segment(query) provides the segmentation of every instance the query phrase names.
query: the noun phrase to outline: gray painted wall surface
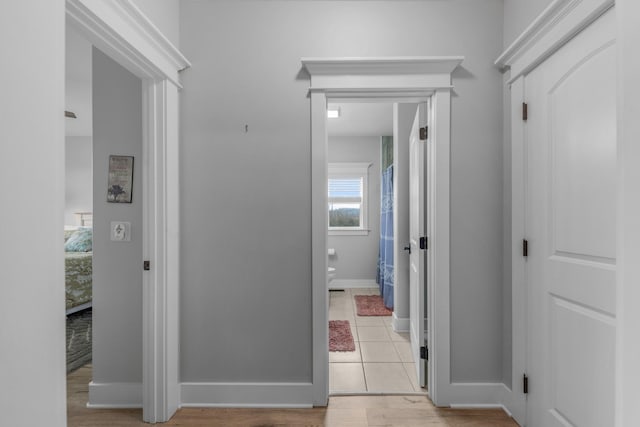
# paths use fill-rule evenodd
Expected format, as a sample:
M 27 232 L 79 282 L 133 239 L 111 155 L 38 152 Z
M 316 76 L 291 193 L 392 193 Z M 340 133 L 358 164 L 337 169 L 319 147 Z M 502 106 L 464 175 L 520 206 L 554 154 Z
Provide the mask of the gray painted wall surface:
M 98 382 L 142 382 L 142 173 L 142 88 L 140 79 L 135 76 L 95 48 L 93 54 L 93 115 L 94 135 L 93 160 L 94 164 L 93 287 L 93 381 Z M 112 155 L 134 155 L 133 200 L 131 204 L 106 202 L 108 157 Z M 131 242 L 110 242 L 110 221 L 131 221 Z
M 91 212 L 93 208 L 92 144 L 92 137 L 83 137 L 67 136 L 65 142 L 65 225 L 80 225 L 79 218 L 73 213 L 78 212 Z
M 381 146 L 380 137 L 341 137 L 336 136 L 328 138 L 328 162 L 363 162 L 370 163 L 368 178 L 368 223 L 370 231 L 366 236 L 328 235 L 328 248 L 336 248 L 336 256 L 329 256 L 329 266 L 336 267 L 336 279 L 359 280 L 371 280 L 375 281 L 376 277 L 380 230 L 380 152 Z
M 508 47 L 533 21 L 553 0 L 504 0 L 504 48 Z
M 1 75 L 5 82 L 0 103 L 0 157 L 3 161 L 0 176 L 4 191 L 0 212 L 0 263 L 2 296 L 0 304 L 0 425 L 16 427 L 44 426 L 66 427 L 64 279 L 63 228 L 64 194 L 64 50 L 65 2 L 41 0 L 4 5 L 0 18 L 0 48 L 3 64 Z
M 464 65 L 453 73 L 451 171 L 451 320 L 452 380 L 457 381 L 500 381 L 502 377 L 502 79 L 493 62 L 502 49 L 502 0 L 453 0 L 444 2 L 353 1 L 335 2 L 247 1 L 181 2 L 181 49 L 194 66 L 183 72 L 181 178 L 182 260 L 181 287 L 181 372 L 183 381 L 294 381 L 311 379 L 310 121 L 307 76 L 301 72 L 300 57 L 341 56 L 465 55 Z
M 394 219 L 394 230 L 396 250 L 395 267 L 394 312 L 398 318 L 409 318 L 409 254 L 403 248 L 409 245 L 409 137 L 417 108 L 417 104 L 395 104 L 394 109 L 394 189 L 396 212 Z

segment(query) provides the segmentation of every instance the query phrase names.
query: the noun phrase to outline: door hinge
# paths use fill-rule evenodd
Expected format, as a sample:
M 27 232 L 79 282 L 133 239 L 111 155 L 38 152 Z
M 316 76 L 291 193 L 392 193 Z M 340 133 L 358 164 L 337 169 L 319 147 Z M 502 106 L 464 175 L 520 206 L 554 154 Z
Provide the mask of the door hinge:
M 528 257 L 528 240 L 524 239 L 523 238 L 522 252 L 524 257 Z
M 428 360 L 428 349 L 426 346 L 422 346 L 421 348 L 420 346 L 420 358 L 426 360 Z
M 146 260 L 143 263 L 143 270 L 145 271 L 149 271 L 150 269 L 150 261 Z
M 420 249 L 424 250 L 428 249 L 428 237 L 424 236 L 425 237 L 420 237 L 419 241 L 419 245 Z
M 528 378 L 527 374 L 523 374 L 523 392 L 524 394 L 528 394 Z
M 428 126 L 427 126 L 420 128 L 420 140 L 427 140 L 428 136 Z
M 523 121 L 527 121 L 528 119 L 528 104 L 524 102 L 522 104 L 522 119 Z

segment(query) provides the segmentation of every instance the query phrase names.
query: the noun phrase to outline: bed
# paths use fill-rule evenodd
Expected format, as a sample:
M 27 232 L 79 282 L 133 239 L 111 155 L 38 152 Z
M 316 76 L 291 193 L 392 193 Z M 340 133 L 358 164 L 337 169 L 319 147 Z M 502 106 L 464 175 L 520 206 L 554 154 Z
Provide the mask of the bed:
M 69 314 L 91 307 L 92 295 L 92 227 L 65 227 L 65 282 L 66 304 L 66 313 Z

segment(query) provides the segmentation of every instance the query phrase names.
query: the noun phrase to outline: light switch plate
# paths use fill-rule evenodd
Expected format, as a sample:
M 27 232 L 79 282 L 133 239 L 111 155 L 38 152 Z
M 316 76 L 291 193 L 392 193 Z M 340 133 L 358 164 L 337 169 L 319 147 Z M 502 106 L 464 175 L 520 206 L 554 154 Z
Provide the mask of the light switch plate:
M 131 235 L 130 237 L 131 229 L 131 222 L 115 221 L 111 221 L 110 233 L 111 241 L 128 242 L 131 240 Z

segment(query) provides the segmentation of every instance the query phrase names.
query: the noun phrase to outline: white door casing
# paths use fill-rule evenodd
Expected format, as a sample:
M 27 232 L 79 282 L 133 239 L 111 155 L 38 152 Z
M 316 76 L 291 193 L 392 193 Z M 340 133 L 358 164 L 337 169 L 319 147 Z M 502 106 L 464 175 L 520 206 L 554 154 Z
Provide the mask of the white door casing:
M 428 198 L 425 175 L 425 156 L 428 151 L 424 149 L 427 141 L 420 138 L 420 128 L 425 127 L 426 105 L 419 104 L 412 127 L 409 144 L 409 198 L 410 202 L 409 217 L 410 257 L 409 266 L 410 290 L 409 294 L 410 320 L 410 341 L 418 383 L 422 387 L 426 386 L 425 360 L 421 356 L 421 348 L 426 346 L 425 339 L 425 299 L 426 277 L 425 271 L 426 263 L 425 248 L 421 247 L 420 239 L 427 239 L 425 219 L 426 202 Z
M 561 426 L 594 427 L 614 424 L 614 378 L 616 319 L 616 79 L 615 15 L 612 9 L 524 77 L 525 97 L 528 107 L 528 116 L 525 127 L 525 233 L 529 244 L 525 272 L 527 307 L 527 371 L 529 386 L 526 424 L 530 426 Z
M 338 102 L 345 99 L 365 101 L 370 100 L 389 102 L 423 102 L 431 98 L 432 110 L 430 114 L 432 124 L 430 134 L 433 156 L 431 174 L 434 178 L 432 212 L 434 228 L 430 253 L 435 267 L 429 273 L 433 278 L 435 298 L 430 299 L 430 340 L 432 351 L 429 362 L 429 389 L 431 398 L 438 406 L 462 402 L 468 391 L 476 397 L 478 388 L 451 383 L 450 359 L 449 279 L 450 273 L 449 250 L 450 232 L 449 217 L 451 73 L 462 61 L 462 57 L 394 57 L 388 58 L 302 58 L 302 64 L 311 77 L 311 107 L 312 275 L 312 302 L 313 364 L 312 393 L 313 405 L 326 406 L 328 398 L 328 310 L 326 286 L 327 274 L 327 150 L 326 111 L 328 98 Z

